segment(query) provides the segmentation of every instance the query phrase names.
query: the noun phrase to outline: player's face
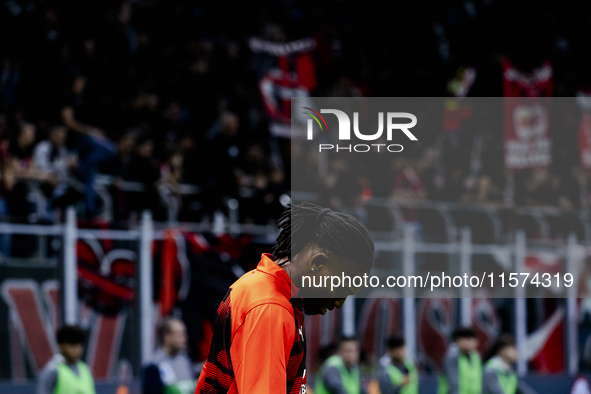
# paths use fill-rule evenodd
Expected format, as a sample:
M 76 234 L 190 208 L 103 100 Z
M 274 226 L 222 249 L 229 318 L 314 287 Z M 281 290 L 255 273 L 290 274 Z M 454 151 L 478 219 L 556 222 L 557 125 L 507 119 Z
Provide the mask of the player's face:
M 398 362 L 400 362 L 404 360 L 405 356 L 405 346 L 401 346 L 390 350 L 390 355 L 393 361 Z
M 303 297 L 304 313 L 311 315 L 324 315 L 329 311 L 336 309 L 340 309 L 344 304 L 347 296 L 356 294 L 359 290 L 359 289 L 352 287 L 344 287 L 332 292 L 329 286 L 318 288 L 318 298 L 313 298 Z M 329 262 L 326 267 L 321 267 L 317 275 L 318 276 L 341 276 L 343 272 L 343 265 L 339 264 L 332 264 Z M 346 270 L 345 275 L 353 276 L 357 274 Z
M 68 362 L 72 363 L 78 361 L 82 357 L 83 349 L 83 344 L 77 344 L 63 343 L 59 345 L 61 353 Z
M 325 252 L 317 250 L 307 250 L 301 259 L 302 263 L 297 265 L 296 271 L 293 272 L 296 279 L 296 283 L 302 283 L 300 278 L 305 275 L 313 278 L 311 283 L 318 283 L 323 285 L 317 287 L 307 288 L 302 292 L 304 312 L 309 315 L 325 314 L 331 310 L 342 307 L 347 297 L 356 294 L 360 288 L 351 287 L 347 284 L 332 288 L 330 279 L 326 278 L 347 276 L 352 277 L 364 275 L 354 270 L 351 262 Z
M 347 365 L 352 366 L 357 364 L 359 360 L 359 346 L 357 341 L 347 341 L 342 343 L 339 347 L 339 354 Z
M 186 347 L 187 338 L 186 333 L 186 329 L 183 323 L 179 321 L 172 321 L 170 324 L 170 330 L 166 336 L 166 340 L 169 345 L 173 351 L 178 352 L 184 350 Z
M 501 357 L 511 363 L 515 363 L 517 360 L 517 350 L 515 346 L 506 346 L 501 352 Z
M 21 142 L 26 146 L 27 146 L 34 143 L 35 141 L 35 126 L 31 124 L 26 124 L 22 126 L 20 137 Z
M 345 298 L 303 298 L 303 303 L 304 313 L 311 315 L 325 315 L 329 310 L 340 309 L 343 305 L 345 301 Z
M 66 129 L 63 127 L 59 127 L 52 130 L 51 130 L 49 138 L 52 144 L 60 146 L 64 144 L 65 144 L 67 133 L 66 134 Z
M 462 338 L 458 339 L 457 344 L 460 349 L 461 350 L 465 352 L 472 352 L 477 350 L 478 348 L 478 339 L 476 338 Z

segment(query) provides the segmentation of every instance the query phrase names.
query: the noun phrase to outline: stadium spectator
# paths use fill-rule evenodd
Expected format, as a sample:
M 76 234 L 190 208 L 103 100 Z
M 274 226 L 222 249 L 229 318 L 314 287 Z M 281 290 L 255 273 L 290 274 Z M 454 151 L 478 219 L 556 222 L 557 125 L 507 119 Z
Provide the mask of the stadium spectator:
M 491 349 L 492 358 L 484 365 L 483 394 L 536 394 L 536 392 L 532 389 L 522 380 L 518 378 L 514 368 L 517 358 L 517 350 L 514 337 L 505 334 L 500 336 Z
M 156 351 L 148 365 L 145 366 L 142 376 L 142 390 L 144 394 L 166 394 L 170 393 L 179 394 L 194 394 L 196 383 L 191 361 L 185 352 L 187 341 L 186 328 L 184 324 L 181 320 L 174 318 L 168 317 L 163 319 L 158 328 L 158 339 L 160 343 L 160 347 Z
M 536 10 L 529 20 L 528 31 L 558 32 L 566 26 L 565 34 L 549 33 L 536 38 L 535 49 L 522 50 L 526 42 L 507 39 L 521 26 L 520 17 L 532 12 L 525 3 L 471 2 L 464 10 L 452 4 L 439 7 L 430 19 L 411 27 L 425 32 L 411 35 L 413 44 L 397 45 L 395 50 L 387 51 L 378 37 L 397 37 L 411 28 L 376 22 L 365 13 L 352 13 L 350 7 L 341 7 L 320 23 L 308 4 L 297 4 L 292 12 L 271 12 L 268 18 L 254 8 L 249 18 L 228 14 L 225 6 L 205 7 L 186 2 L 168 11 L 162 2 L 125 2 L 110 7 L 95 1 L 83 10 L 62 6 L 52 1 L 39 7 L 21 7 L 12 2 L 2 14 L 7 20 L 0 27 L 5 48 L 0 57 L 0 117 L 11 112 L 21 113 L 42 131 L 47 124 L 63 123 L 69 130 L 67 148 L 78 151 L 79 163 L 74 174 L 84 186 L 85 210 L 91 216 L 97 213 L 92 185 L 96 168 L 113 156 L 120 130 L 140 128 L 150 135 L 155 143 L 153 157 L 161 165 L 190 138 L 201 151 L 198 157 L 213 170 L 197 176 L 185 170 L 184 182 L 196 183 L 203 192 L 204 204 L 197 204 L 206 216 L 224 208 L 224 201 L 239 197 L 240 180 L 236 177 L 251 142 L 282 139 L 272 134 L 263 109 L 270 104 L 256 98 L 263 96 L 274 102 L 283 120 L 289 98 L 276 98 L 277 92 L 289 92 L 304 85 L 310 95 L 320 97 L 391 96 L 393 91 L 399 96 L 502 96 L 503 79 L 500 55 L 510 58 L 525 75 L 546 59 L 551 59 L 555 95 L 574 96 L 587 85 L 586 60 L 573 54 L 587 23 L 565 24 L 546 10 Z M 572 174 L 578 166 L 576 120 L 572 121 L 573 132 L 555 138 L 549 178 L 541 183 L 529 170 L 520 181 L 504 182 L 512 175 L 503 171 L 503 132 L 481 124 L 468 123 L 454 116 L 469 111 L 468 120 L 477 110 L 463 107 L 422 132 L 420 141 L 401 163 L 384 156 L 376 166 L 381 182 L 369 178 L 371 196 L 502 204 L 531 203 L 574 209 L 580 205 L 578 199 L 586 194 Z M 247 51 L 246 38 L 258 34 L 272 44 L 313 36 L 316 49 L 295 60 L 259 55 Z M 335 171 L 321 172 L 317 162 L 301 167 L 293 167 L 295 179 L 302 174 L 315 179 L 308 187 L 333 188 Z M 260 91 L 258 81 L 269 69 L 293 71 L 298 76 L 294 86 L 288 86 L 291 77 L 280 81 L 269 91 Z M 351 38 L 350 31 L 362 31 L 375 38 L 368 47 Z M 255 222 L 266 222 L 273 213 L 261 204 Z M 505 14 L 514 15 L 511 20 L 501 19 L 507 28 L 501 35 L 492 27 Z M 284 179 L 289 183 L 288 153 L 273 160 L 284 161 Z M 404 8 L 403 14 L 421 13 L 417 5 Z M 422 157 L 434 154 L 438 158 L 425 167 Z M 185 168 L 195 167 L 192 157 L 185 154 Z M 330 202 L 337 194 L 335 189 L 322 199 Z M 20 36 L 19 44 L 11 42 L 7 37 Z M 168 26 L 165 35 L 155 26 Z M 228 21 L 221 26 L 213 22 L 217 20 Z M 328 168 L 335 169 L 339 164 L 328 163 Z M 35 25 L 38 29 L 25 29 L 25 25 Z M 473 149 L 482 140 L 482 150 Z M 276 193 L 263 194 L 270 200 Z M 318 12 L 326 16 L 325 5 Z M 337 22 L 344 18 L 349 24 Z
M 381 394 L 418 394 L 419 390 L 418 372 L 414 362 L 407 358 L 404 338 L 397 336 L 393 336 L 387 340 L 388 354 L 390 359 L 388 365 L 381 366 L 378 378 L 380 390 Z
M 156 144 L 158 148 L 155 156 L 161 161 L 167 158 L 180 148 L 181 142 L 192 133 L 189 127 L 189 116 L 187 110 L 181 107 L 180 103 L 177 101 L 172 101 L 163 111 L 161 123 L 161 132 L 156 135 L 159 137 Z
M 104 132 L 95 127 L 86 124 L 90 118 L 91 114 L 91 109 L 86 99 L 85 95 L 87 80 L 83 75 L 76 75 L 72 80 L 71 91 L 64 100 L 61 110 L 61 115 L 64 125 L 73 131 L 83 134 L 91 134 L 98 135 Z
M 132 192 L 124 190 L 122 187 L 124 181 L 136 181 L 136 169 L 133 158 L 133 154 L 136 144 L 136 132 L 132 130 L 124 133 L 119 139 L 117 143 L 117 151 L 116 155 L 110 158 L 99 167 L 99 172 L 113 177 L 113 181 L 109 190 L 113 198 L 113 215 L 116 220 L 126 220 L 129 216 L 130 212 L 133 210 L 131 204 L 134 198 Z
M 47 178 L 47 182 L 56 185 L 60 183 L 66 183 L 71 173 L 71 169 L 76 166 L 76 161 L 70 156 L 66 147 L 67 129 L 61 126 L 55 126 L 49 132 L 48 139 L 40 142 L 34 149 L 33 160 L 35 168 Z
M 73 178 L 72 171 L 78 166 L 78 161 L 77 156 L 70 154 L 66 147 L 67 129 L 62 126 L 55 126 L 49 132 L 48 139 L 40 142 L 34 149 L 33 158 L 34 167 L 38 170 L 42 178 L 42 187 L 45 193 L 50 199 L 51 203 L 54 208 L 62 208 L 75 202 L 80 199 L 84 191 L 83 186 Z
M 133 156 L 133 174 L 131 180 L 140 183 L 144 190 L 142 193 L 134 193 L 131 204 L 137 212 L 141 212 L 146 209 L 151 210 L 155 219 L 160 221 L 165 220 L 166 216 L 158 193 L 158 189 L 160 178 L 160 168 L 158 163 L 153 156 L 154 147 L 154 143 L 150 135 L 145 134 L 137 138 L 136 147 Z
M 541 170 L 533 171 L 527 182 L 526 186 L 525 203 L 528 205 L 535 205 L 558 206 L 568 210 L 574 209 L 574 203 L 566 196 L 563 188 L 561 185 L 561 179 L 546 168 Z
M 366 393 L 365 389 L 361 385 L 359 366 L 359 358 L 360 356 L 359 343 L 356 338 L 346 338 L 340 340 L 337 348 L 337 352 L 326 360 L 321 367 L 316 379 L 316 383 L 314 393 L 319 394 L 357 394 Z
M 60 350 L 60 354 L 55 355 L 43 369 L 38 378 L 36 394 L 69 394 L 73 393 L 88 394 L 95 394 L 95 389 L 94 380 L 91 372 L 87 365 L 81 360 L 84 350 L 85 336 L 83 331 L 78 326 L 63 326 L 57 332 L 57 341 Z
M 115 179 L 115 184 L 122 180 L 135 181 L 135 173 L 133 157 L 133 152 L 136 145 L 136 133 L 133 131 L 127 131 L 119 139 L 117 143 L 117 154 L 106 161 L 100 168 L 101 173 L 112 175 Z
M 184 154 L 180 151 L 175 151 L 170 153 L 168 159 L 164 164 L 161 169 L 161 182 L 172 185 L 178 185 L 184 181 Z
M 23 222 L 27 221 L 28 216 L 34 212 L 34 208 L 27 198 L 30 180 L 44 181 L 47 180 L 47 173 L 38 170 L 33 164 L 33 150 L 35 145 L 36 127 L 30 123 L 23 122 L 20 126 L 15 139 L 9 141 L 8 154 L 9 154 L 8 165 L 14 178 L 14 183 L 11 187 L 7 195 L 7 205 L 13 219 Z
M 10 156 L 10 158 L 14 163 L 15 176 L 19 178 L 28 178 L 29 172 L 35 172 L 31 165 L 34 145 L 36 141 L 36 127 L 34 124 L 26 122 L 22 122 L 17 133 L 16 138 L 9 142 L 8 152 Z
M 92 117 L 92 109 L 86 98 L 86 87 L 87 81 L 85 77 L 78 75 L 73 78 L 71 93 L 67 97 L 61 109 L 61 115 L 63 123 L 71 131 L 70 138 L 74 140 L 73 145 L 79 154 L 79 163 L 76 169 L 77 178 L 84 184 L 85 205 L 87 216 L 92 217 L 95 213 L 95 203 L 96 195 L 93 185 L 95 175 L 100 165 L 115 154 L 115 145 L 106 136 L 104 131 L 88 124 Z
M 216 169 L 208 174 L 207 188 L 208 200 L 208 208 L 212 211 L 223 208 L 223 201 L 229 197 L 236 197 L 238 194 L 237 170 L 243 149 L 243 142 L 239 134 L 239 119 L 234 113 L 226 111 L 221 114 L 219 119 L 208 132 L 207 153 L 206 161 L 210 167 Z
M 400 157 L 395 159 L 393 163 L 394 187 L 391 193 L 391 197 L 402 199 L 422 199 L 426 197 L 425 187 L 422 181 L 413 167 L 413 165 L 406 158 Z
M 280 170 L 274 168 L 269 158 L 269 154 L 263 150 L 262 144 L 252 144 L 247 148 L 245 157 L 242 160 L 236 171 L 239 201 L 242 213 L 241 222 L 250 222 L 266 224 L 268 217 L 266 212 L 273 211 L 277 211 L 274 206 L 277 202 L 278 195 L 276 195 L 279 184 L 282 180 Z
M 482 394 L 482 384 L 483 375 L 481 358 L 477 350 L 478 346 L 478 340 L 476 332 L 472 328 L 466 327 L 461 327 L 454 330 L 452 337 L 453 342 L 449 347 L 444 357 L 443 374 L 439 376 L 439 394 Z

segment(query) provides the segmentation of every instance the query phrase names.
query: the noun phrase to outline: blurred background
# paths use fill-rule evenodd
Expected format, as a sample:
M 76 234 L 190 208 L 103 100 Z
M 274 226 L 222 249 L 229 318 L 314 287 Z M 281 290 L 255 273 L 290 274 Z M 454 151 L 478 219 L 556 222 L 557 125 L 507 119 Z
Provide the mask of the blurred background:
M 181 317 L 188 328 L 188 351 L 196 366 L 206 358 L 215 311 L 229 284 L 258 263 L 260 253 L 268 251 L 276 235 L 274 221 L 294 196 L 357 215 L 377 235 L 398 241 L 395 248 L 378 249 L 378 261 L 402 261 L 408 248 L 415 250 L 406 264 L 428 264 L 430 258 L 457 261 L 463 256 L 506 267 L 523 262 L 532 270 L 550 270 L 591 256 L 590 179 L 591 170 L 591 4 L 567 0 L 546 8 L 537 2 L 508 0 L 422 1 L 392 6 L 343 0 L 323 2 L 301 1 L 103 1 L 5 0 L 0 6 L 0 389 L 4 392 L 29 392 L 38 373 L 57 349 L 53 332 L 64 322 L 80 324 L 89 334 L 85 358 L 104 393 L 121 385 L 137 387 L 142 365 L 154 349 L 154 326 L 165 315 Z M 308 320 L 309 369 L 314 373 L 326 348 L 341 334 L 343 323 L 362 339 L 363 375 L 370 379 L 389 335 L 404 332 L 427 383 L 432 385 L 454 327 L 468 322 L 478 330 L 483 354 L 502 331 L 515 334 L 521 347 L 519 371 L 538 387 L 553 387 L 552 392 L 568 392 L 575 375 L 591 371 L 591 318 L 585 270 L 570 301 L 548 297 L 524 300 L 475 298 L 469 302 L 456 299 L 416 299 L 410 304 L 397 297 L 355 300 L 353 311 Z M 352 172 L 351 164 L 337 158 L 321 165 L 302 154 L 290 136 L 290 100 L 292 96 L 331 97 L 384 96 L 450 98 L 439 117 L 407 154 L 378 163 L 384 183 Z M 536 138 L 551 147 L 537 162 L 508 162 L 505 147 L 514 135 L 470 121 L 474 113 L 461 97 L 577 97 L 576 107 L 559 113 L 567 119 L 567 129 L 550 128 Z M 309 180 L 310 190 L 291 190 L 292 175 Z M 414 321 L 402 318 L 407 310 L 414 310 Z M 346 202 L 339 198 L 346 191 L 356 197 Z

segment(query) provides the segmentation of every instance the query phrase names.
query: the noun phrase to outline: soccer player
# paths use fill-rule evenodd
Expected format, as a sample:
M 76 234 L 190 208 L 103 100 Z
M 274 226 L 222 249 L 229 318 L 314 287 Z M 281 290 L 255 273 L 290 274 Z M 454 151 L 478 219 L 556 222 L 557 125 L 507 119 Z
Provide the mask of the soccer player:
M 314 394 L 360 394 L 365 392 L 361 387 L 360 379 L 359 366 L 358 367 L 360 353 L 359 348 L 359 342 L 353 338 L 344 338 L 339 341 L 337 353 L 326 360 L 321 367 L 316 382 Z
M 493 357 L 485 364 L 484 373 L 484 394 L 535 394 L 535 391 L 524 382 L 517 377 L 514 367 L 517 360 L 517 348 L 513 337 L 505 334 L 500 336 L 492 349 Z
M 397 336 L 393 336 L 388 339 L 388 352 L 391 362 L 387 365 L 383 366 L 379 374 L 379 384 L 381 394 L 418 394 L 419 390 L 418 379 L 418 373 L 415 365 L 413 361 L 406 358 L 406 350 L 404 338 Z
M 449 347 L 444 358 L 444 364 L 443 369 L 444 375 L 439 377 L 439 389 L 438 394 L 482 394 L 482 379 L 483 377 L 481 357 L 477 350 L 478 346 L 478 340 L 476 332 L 472 328 L 464 327 L 455 329 L 452 335 L 453 342 Z
M 321 289 L 318 298 L 300 297 L 296 284 L 301 282 L 303 276 L 339 275 L 360 275 L 369 272 L 373 263 L 374 246 L 367 230 L 357 218 L 308 203 L 293 205 L 278 220 L 280 231 L 272 254 L 263 254 L 257 268 L 245 274 L 231 286 L 218 309 L 218 315 L 214 327 L 209 355 L 198 380 L 196 393 L 267 394 L 272 393 L 297 394 L 306 392 L 305 339 L 304 314 L 324 314 L 329 310 L 342 307 L 346 298 L 336 298 L 330 289 Z M 351 293 L 356 293 L 356 289 L 347 289 Z
M 82 394 L 95 394 L 95 387 L 93 378 L 91 372 L 85 363 L 80 359 L 83 353 L 85 340 L 84 333 L 78 326 L 63 326 L 57 332 L 57 340 L 60 350 L 60 354 L 55 355 L 43 369 L 39 376 L 37 387 L 36 394 L 69 394 L 73 393 Z
M 158 328 L 158 338 L 161 346 L 155 353 L 150 363 L 145 367 L 143 377 L 143 394 L 193 394 L 195 387 L 195 380 L 191 362 L 185 352 L 187 339 L 185 325 L 181 320 L 169 317 L 163 319 Z

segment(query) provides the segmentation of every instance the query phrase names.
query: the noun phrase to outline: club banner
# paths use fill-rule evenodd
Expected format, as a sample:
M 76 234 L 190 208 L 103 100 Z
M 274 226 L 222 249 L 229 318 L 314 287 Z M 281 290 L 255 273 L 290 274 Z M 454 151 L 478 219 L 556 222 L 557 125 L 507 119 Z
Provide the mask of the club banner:
M 524 73 L 513 65 L 509 59 L 506 58 L 502 60 L 503 84 L 503 93 L 504 97 L 552 97 L 553 91 L 553 70 L 550 61 L 545 61 L 540 67 L 536 68 L 530 73 Z
M 547 100 L 533 101 L 529 99 L 526 103 L 517 98 L 505 98 L 504 134 L 505 156 L 505 168 L 517 170 L 532 168 L 547 168 L 551 163 L 551 155 L 552 143 L 550 133 L 550 118 L 551 108 Z
M 189 336 L 189 353 L 197 362 L 207 356 L 211 334 L 217 308 L 231 283 L 258 263 L 261 253 L 269 249 L 268 244 L 261 244 L 249 236 L 232 236 L 225 234 L 200 234 L 169 230 L 162 241 L 154 241 L 152 247 L 153 259 L 154 307 L 160 312 L 153 323 L 158 324 L 159 317 L 172 314 L 183 317 Z M 77 241 L 79 312 L 79 324 L 86 331 L 87 343 L 83 359 L 88 364 L 96 381 L 129 380 L 140 376 L 141 368 L 139 357 L 139 312 L 137 308 L 137 283 L 138 241 L 115 241 L 87 236 Z M 12 264 L 4 262 L 0 266 L 0 361 L 0 380 L 22 382 L 35 379 L 40 371 L 58 350 L 54 332 L 62 325 L 60 258 L 57 254 L 42 265 Z
M 548 373 L 559 373 L 564 371 L 565 365 L 565 359 L 563 349 L 565 341 L 565 324 L 566 314 L 564 308 L 553 303 L 552 300 L 530 300 L 538 305 L 531 310 L 534 310 L 541 315 L 542 323 L 537 329 L 528 334 L 526 349 L 527 349 L 527 358 L 530 362 L 531 369 L 537 372 Z
M 402 323 L 402 306 L 400 300 L 392 297 L 384 298 L 379 298 L 374 298 L 364 299 L 359 305 L 358 335 L 361 343 L 361 347 L 365 353 L 368 362 L 375 363 L 387 352 L 386 342 L 391 335 L 401 335 L 403 330 Z
M 269 131 L 274 137 L 291 138 L 291 97 L 308 97 L 310 92 L 316 87 L 316 75 L 312 52 L 316 46 L 314 38 L 308 38 L 286 43 L 280 43 L 268 41 L 258 38 L 252 38 L 249 43 L 253 56 L 259 80 L 258 85 L 259 91 L 269 123 Z
M 506 168 L 518 170 L 529 168 L 547 168 L 551 163 L 551 145 L 550 122 L 551 108 L 549 100 L 532 100 L 531 97 L 552 97 L 552 68 L 550 62 L 546 61 L 542 66 L 536 69 L 530 74 L 525 74 L 513 66 L 509 60 L 504 59 L 502 63 L 504 83 L 503 88 L 505 98 L 504 107 L 504 129 L 505 163 Z M 523 100 L 519 97 L 526 97 L 531 99 Z
M 139 371 L 137 339 L 137 314 L 133 307 L 135 295 L 135 265 L 137 261 L 137 242 L 118 242 L 88 238 L 77 242 L 78 263 L 79 324 L 86 331 L 87 344 L 83 358 L 91 370 L 96 381 L 130 378 Z M 61 294 L 60 257 L 56 255 L 41 265 L 30 266 L 24 263 L 12 265 L 5 261 L 0 267 L 0 330 L 0 379 L 18 382 L 34 379 L 46 364 L 59 349 L 54 336 L 62 321 Z
M 453 299 L 446 298 L 443 293 L 441 298 L 437 298 L 420 300 L 418 307 L 418 312 L 417 316 L 418 320 L 418 348 L 427 367 L 433 371 L 440 371 L 443 366 L 443 360 L 447 349 L 449 345 L 457 313 Z

